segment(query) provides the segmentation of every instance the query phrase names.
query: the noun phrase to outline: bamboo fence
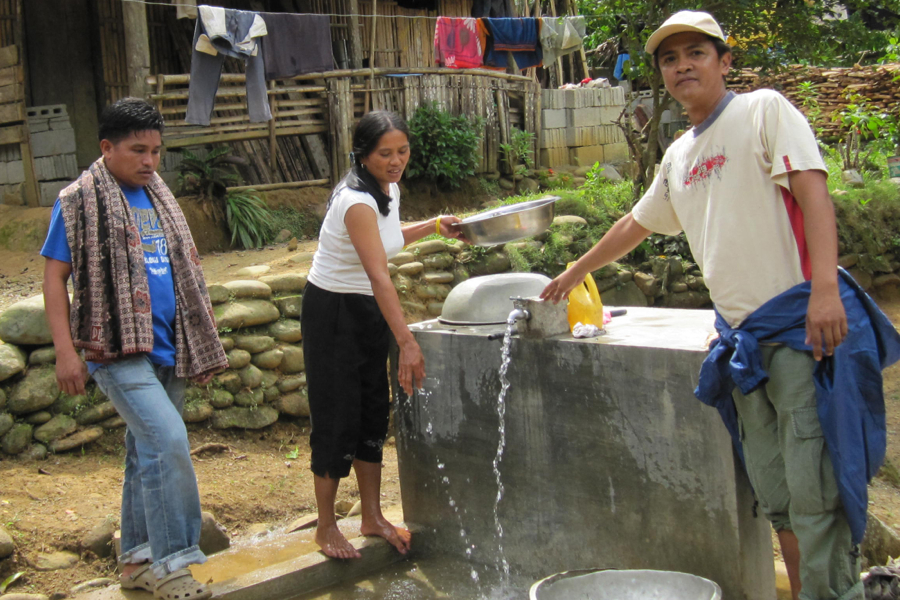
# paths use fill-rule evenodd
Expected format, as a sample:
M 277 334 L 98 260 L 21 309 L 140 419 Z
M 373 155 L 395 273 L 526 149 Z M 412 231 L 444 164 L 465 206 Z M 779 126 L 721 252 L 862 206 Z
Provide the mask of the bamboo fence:
M 161 75 L 148 77 L 147 82 L 155 91 L 149 96 L 159 107 L 167 122 L 164 140 L 168 149 L 173 149 L 212 144 L 255 144 L 261 151 L 249 156 L 250 173 L 245 175 L 249 182 L 258 185 L 278 185 L 294 182 L 333 182 L 348 169 L 354 125 L 369 108 L 395 111 L 408 120 L 423 102 L 434 102 L 451 113 L 482 117 L 483 130 L 476 173 L 500 172 L 502 160 L 500 144 L 508 142 L 513 128 L 523 129 L 537 136 L 539 129 L 539 85 L 529 78 L 483 70 L 377 68 L 333 71 L 270 82 L 268 93 L 273 119 L 266 123 L 249 123 L 243 74 L 222 74 L 214 116 L 207 128 L 189 124 L 184 120 L 188 97 L 189 75 Z
M 751 69 L 744 69 L 738 74 L 729 77 L 728 87 L 738 92 L 744 92 L 762 88 L 772 88 L 780 91 L 796 106 L 808 116 L 817 107 L 821 114 L 814 124 L 824 138 L 836 138 L 842 136 L 841 125 L 833 118 L 851 102 L 851 96 L 856 95 L 863 97 L 871 109 L 900 116 L 900 64 L 858 66 L 843 68 L 828 68 L 796 66 L 785 72 L 767 76 L 763 76 Z M 805 82 L 810 82 L 810 86 L 800 86 Z

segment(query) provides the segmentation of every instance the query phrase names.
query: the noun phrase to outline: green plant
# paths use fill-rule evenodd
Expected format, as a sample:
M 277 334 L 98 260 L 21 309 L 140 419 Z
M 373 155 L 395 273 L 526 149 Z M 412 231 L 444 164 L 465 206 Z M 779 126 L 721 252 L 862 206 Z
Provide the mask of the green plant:
M 237 242 L 244 248 L 257 248 L 263 246 L 270 237 L 273 223 L 269 209 L 263 200 L 258 196 L 254 190 L 243 190 L 229 193 L 225 198 L 226 214 L 226 222 L 232 235 L 231 240 L 232 246 Z
M 859 94 L 849 93 L 847 97 L 848 103 L 842 110 L 834 114 L 832 119 L 840 124 L 844 129 L 844 134 L 838 145 L 839 154 L 843 162 L 843 168 L 859 170 L 878 146 L 877 141 L 893 140 L 898 134 L 896 119 L 887 113 L 871 108 L 868 100 Z M 869 146 L 868 152 L 860 156 L 864 140 L 875 142 Z
M 177 182 L 180 195 L 197 195 L 200 199 L 211 200 L 223 200 L 227 193 L 227 187 L 240 181 L 240 177 L 237 172 L 236 165 L 244 163 L 243 159 L 233 156 L 229 147 L 224 146 L 211 149 L 205 156 L 199 156 L 186 149 L 183 152 L 183 158 L 179 168 L 179 173 Z
M 518 192 L 517 185 L 519 176 L 523 176 L 527 170 L 533 167 L 533 160 L 534 134 L 523 130 L 515 129 L 511 135 L 509 143 L 501 143 L 499 146 L 504 155 L 504 159 L 510 172 L 513 177 L 513 190 L 514 194 Z
M 295 446 L 293 449 L 285 454 L 285 458 L 289 459 L 290 460 L 294 460 L 298 459 L 300 454 L 299 447 L 300 446 Z
M 409 122 L 411 155 L 407 170 L 409 177 L 413 178 L 422 177 L 433 180 L 437 183 L 458 187 L 466 177 L 472 176 L 478 159 L 477 151 L 482 123 L 480 118 L 472 119 L 463 115 L 455 116 L 441 109 L 436 102 L 427 102 L 420 105 Z

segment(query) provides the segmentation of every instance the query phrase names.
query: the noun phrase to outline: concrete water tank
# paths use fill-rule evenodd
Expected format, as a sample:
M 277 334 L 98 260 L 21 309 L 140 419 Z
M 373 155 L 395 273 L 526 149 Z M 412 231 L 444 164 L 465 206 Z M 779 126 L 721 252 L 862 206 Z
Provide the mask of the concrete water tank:
M 415 549 L 432 554 L 468 555 L 476 564 L 497 565 L 505 559 L 512 571 L 535 580 L 569 569 L 656 569 L 694 574 L 718 583 L 728 600 L 771 600 L 776 596 L 770 526 L 761 514 L 754 516 L 752 491 L 717 412 L 694 399 L 693 392 L 713 327 L 713 312 L 629 307 L 627 315 L 613 319 L 605 336 L 579 341 L 567 334 L 540 339 L 512 339 L 504 422 L 506 445 L 498 467 L 505 495 L 496 503 L 498 488 L 493 467 L 500 434 L 497 406 L 502 343 L 487 339 L 504 326 L 452 327 L 432 321 L 411 326 L 425 356 L 427 376 L 422 393 L 397 400 L 396 425 L 404 519 L 415 529 Z M 503 538 L 497 537 L 497 521 L 502 526 Z

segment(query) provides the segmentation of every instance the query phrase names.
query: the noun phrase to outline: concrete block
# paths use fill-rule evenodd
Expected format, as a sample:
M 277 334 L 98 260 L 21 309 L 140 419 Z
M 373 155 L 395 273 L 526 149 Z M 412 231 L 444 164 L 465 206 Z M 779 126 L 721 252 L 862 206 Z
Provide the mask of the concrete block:
M 0 146 L 0 161 L 4 162 L 8 162 L 16 160 L 21 160 L 21 149 L 20 144 L 17 143 L 13 144 L 8 144 Z
M 74 154 L 76 150 L 76 146 L 74 130 L 70 129 L 66 130 L 54 130 L 37 133 L 32 136 L 32 150 L 35 157 L 40 157 L 63 154 Z
M 29 120 L 34 119 L 48 119 L 58 117 L 67 116 L 66 104 L 58 104 L 56 105 L 50 105 L 30 107 L 26 109 L 26 113 Z
M 706 338 L 712 331 L 712 311 L 634 308 L 606 325 L 608 335 L 598 340 L 576 340 L 567 335 L 534 340 L 519 338 L 512 345 L 504 426 L 506 446 L 498 469 L 505 492 L 496 516 L 503 528 L 503 555 L 512 570 L 535 578 L 555 572 L 609 565 L 622 569 L 656 569 L 690 573 L 717 581 L 727 599 L 758 600 L 774 598 L 775 582 L 770 527 L 764 518 L 755 518 L 751 488 L 718 412 L 693 398 L 697 374 L 706 353 Z M 425 555 L 466 544 L 473 563 L 496 567 L 500 557 L 493 520 L 497 485 L 491 462 L 498 443 L 497 400 L 501 385 L 497 372 L 501 361 L 500 351 L 487 335 L 503 331 L 502 325 L 480 331 L 454 331 L 433 322 L 410 326 L 430 368 L 424 386 L 430 398 L 428 405 L 414 399 L 397 401 L 397 448 L 404 518 L 420 527 L 415 547 Z
M 599 114 L 600 124 L 606 125 L 607 124 L 614 123 L 619 117 L 624 107 L 612 106 L 599 107 Z
M 72 182 L 68 180 L 61 180 L 59 181 L 55 181 L 39 182 L 40 198 L 40 205 L 46 207 L 52 207 L 59 195 L 59 192 Z
M 623 142 L 608 144 L 603 147 L 605 159 L 606 162 L 614 164 L 625 162 L 630 160 L 630 156 L 627 143 Z
M 0 162 L 0 185 L 4 185 L 9 183 L 8 177 L 7 164 L 6 162 Z
M 620 105 L 624 106 L 626 102 L 625 93 L 625 88 L 620 86 L 610 88 L 612 96 L 611 97 L 611 104 Z
M 67 117 L 63 118 L 57 119 L 51 119 L 49 122 L 49 128 L 52 130 L 69 130 L 73 129 L 71 123 Z
M 546 110 L 542 110 L 542 119 L 543 129 L 554 129 L 565 128 L 567 125 L 567 121 L 566 110 L 562 109 L 554 109 Z
M 12 161 L 6 164 L 7 178 L 6 183 L 12 184 L 25 182 L 24 165 L 23 161 L 19 160 L 17 161 Z
M 50 123 L 46 120 L 29 120 L 28 123 L 29 130 L 32 135 L 36 133 L 47 131 L 50 129 Z
M 23 186 L 22 182 L 17 184 L 0 185 L 0 203 L 7 205 L 18 206 L 23 206 L 25 203 L 22 191 Z
M 582 166 L 590 166 L 597 162 L 604 162 L 604 146 L 599 145 L 570 148 L 570 163 Z
M 567 146 L 566 141 L 566 135 L 567 129 L 544 129 L 542 132 L 540 148 L 562 148 Z
M 560 148 L 544 148 L 540 149 L 540 163 L 542 167 L 557 167 L 569 164 L 569 149 L 564 147 Z
M 568 109 L 577 109 L 595 106 L 596 98 L 596 92 L 600 90 L 585 88 L 578 88 L 580 89 L 564 90 L 566 103 L 565 106 Z
M 63 179 L 72 180 L 77 176 L 78 172 L 76 158 L 74 154 L 67 154 L 65 155 L 60 155 L 37 158 L 34 160 L 37 180 L 42 181 L 47 181 Z
M 565 92 L 568 90 L 550 89 L 546 90 L 542 90 L 542 109 L 561 109 L 566 108 L 566 99 Z
M 566 127 L 581 127 L 601 125 L 601 109 L 596 107 L 588 107 L 584 108 L 566 108 Z

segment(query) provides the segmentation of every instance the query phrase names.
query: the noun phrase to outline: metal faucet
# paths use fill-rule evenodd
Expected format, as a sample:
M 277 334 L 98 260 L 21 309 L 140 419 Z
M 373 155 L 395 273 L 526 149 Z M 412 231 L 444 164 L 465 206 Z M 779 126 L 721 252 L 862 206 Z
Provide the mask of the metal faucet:
M 511 325 L 516 323 L 517 321 L 522 320 L 528 321 L 531 317 L 531 313 L 526 309 L 522 307 L 516 307 L 509 315 L 507 319 L 507 324 Z

